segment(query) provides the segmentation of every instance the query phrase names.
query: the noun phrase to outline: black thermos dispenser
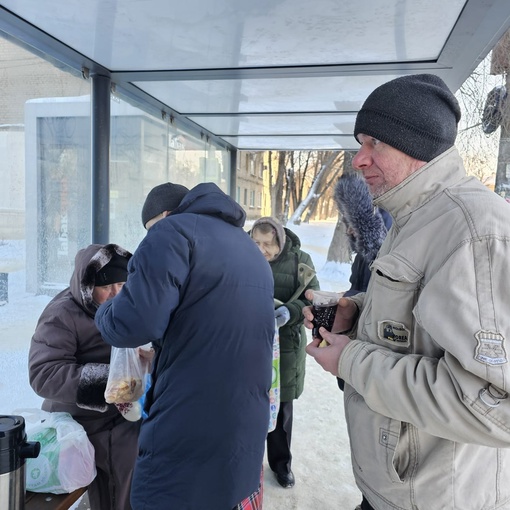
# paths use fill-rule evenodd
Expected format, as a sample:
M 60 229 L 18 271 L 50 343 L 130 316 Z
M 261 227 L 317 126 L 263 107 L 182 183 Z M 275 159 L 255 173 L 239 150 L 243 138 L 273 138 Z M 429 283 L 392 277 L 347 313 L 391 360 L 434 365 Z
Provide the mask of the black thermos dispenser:
M 14 416 L 0 415 L 0 509 L 17 510 L 24 510 L 25 506 L 25 459 L 38 457 L 40 450 L 40 442 L 28 442 L 25 431 L 25 419 L 21 416 Z

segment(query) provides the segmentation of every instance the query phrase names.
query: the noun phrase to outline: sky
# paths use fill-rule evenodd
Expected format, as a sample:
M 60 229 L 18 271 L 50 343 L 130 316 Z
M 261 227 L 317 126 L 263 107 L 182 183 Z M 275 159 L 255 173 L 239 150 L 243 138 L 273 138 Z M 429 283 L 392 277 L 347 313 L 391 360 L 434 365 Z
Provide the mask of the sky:
M 277 483 L 265 460 L 264 465 L 264 510 L 351 510 L 361 502 L 361 495 L 354 482 L 351 467 L 349 446 L 343 411 L 343 397 L 334 377 L 325 371 L 311 358 L 307 356 L 305 388 L 302 396 L 294 402 L 294 423 L 291 448 L 293 455 L 292 468 L 296 478 L 296 486 L 290 489 L 283 489 Z M 15 414 L 23 409 L 39 408 L 42 400 L 33 392 L 28 383 L 27 358 L 29 344 L 39 316 L 50 298 L 46 296 L 37 296 L 25 293 L 25 272 L 21 270 L 9 274 L 9 302 L 0 308 L 0 414 Z M 322 290 L 345 291 L 349 286 L 350 264 L 326 263 L 327 254 L 335 226 L 335 220 L 296 225 L 286 225 L 300 238 L 303 250 L 311 255 Z M 23 243 L 18 241 L 0 244 L 0 258 L 24 257 Z M 72 506 L 74 510 L 86 509 L 85 500 Z

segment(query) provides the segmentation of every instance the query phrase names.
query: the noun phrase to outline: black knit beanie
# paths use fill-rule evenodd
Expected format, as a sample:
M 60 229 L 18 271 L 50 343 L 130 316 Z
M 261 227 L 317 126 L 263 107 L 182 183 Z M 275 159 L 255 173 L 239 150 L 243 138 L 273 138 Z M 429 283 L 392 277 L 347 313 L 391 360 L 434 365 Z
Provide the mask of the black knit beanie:
M 440 154 L 454 145 L 457 133 L 457 127 L 461 114 L 457 100 L 442 79 L 432 73 L 399 77 L 382 85 L 369 94 L 357 116 L 353 133 L 357 140 L 360 133 L 373 137 L 418 160 L 429 162 Z
M 165 211 L 172 211 L 177 208 L 184 197 L 189 191 L 189 189 L 181 185 L 168 182 L 157 186 L 152 189 L 147 196 L 143 206 L 141 216 L 144 228 L 148 221 Z
M 104 286 L 127 281 L 128 273 L 127 267 L 128 263 L 128 258 L 115 253 L 107 264 L 96 272 L 94 286 Z

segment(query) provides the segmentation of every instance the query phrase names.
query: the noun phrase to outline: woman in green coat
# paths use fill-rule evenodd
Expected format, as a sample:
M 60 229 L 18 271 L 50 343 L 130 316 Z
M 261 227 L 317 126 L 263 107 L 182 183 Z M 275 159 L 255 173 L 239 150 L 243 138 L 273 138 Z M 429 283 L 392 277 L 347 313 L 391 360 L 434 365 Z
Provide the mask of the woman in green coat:
M 283 226 L 273 217 L 262 217 L 255 222 L 250 233 L 251 236 L 271 266 L 274 280 L 275 315 L 280 335 L 280 406 L 275 430 L 267 435 L 267 454 L 269 466 L 274 473 L 279 484 L 286 489 L 295 485 L 295 480 L 291 468 L 292 455 L 290 450 L 291 442 L 293 414 L 293 400 L 298 398 L 303 391 L 305 371 L 305 347 L 307 342 L 303 322 L 302 307 L 312 305 L 303 295 L 307 289 L 319 290 L 319 286 L 312 260 L 309 254 L 301 250 L 301 243 L 297 235 Z

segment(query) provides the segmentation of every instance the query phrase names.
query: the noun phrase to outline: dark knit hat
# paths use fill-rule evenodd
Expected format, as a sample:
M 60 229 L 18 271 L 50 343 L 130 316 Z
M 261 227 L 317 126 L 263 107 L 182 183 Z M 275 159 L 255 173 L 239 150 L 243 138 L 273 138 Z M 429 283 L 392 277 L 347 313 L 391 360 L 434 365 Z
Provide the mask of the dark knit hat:
M 127 258 L 115 253 L 107 264 L 97 271 L 95 277 L 95 286 L 104 286 L 127 281 L 128 273 L 127 267 L 128 263 L 128 258 Z
M 357 115 L 354 131 L 357 140 L 360 133 L 373 137 L 418 160 L 429 162 L 440 154 L 454 145 L 457 133 L 457 127 L 461 114 L 457 100 L 442 79 L 432 73 L 399 77 L 376 88 L 367 98 Z
M 189 191 L 189 189 L 181 185 L 168 182 L 157 186 L 152 189 L 147 196 L 143 206 L 141 216 L 144 228 L 148 221 L 165 211 L 172 211 L 178 207 L 183 198 Z

